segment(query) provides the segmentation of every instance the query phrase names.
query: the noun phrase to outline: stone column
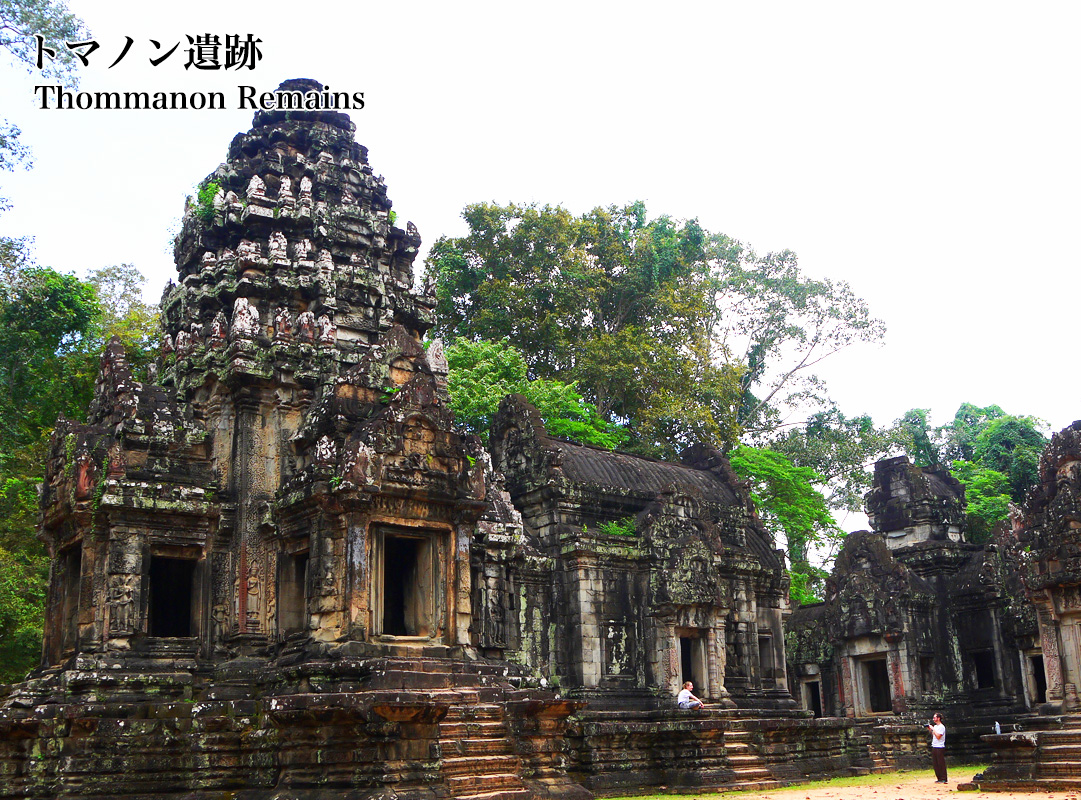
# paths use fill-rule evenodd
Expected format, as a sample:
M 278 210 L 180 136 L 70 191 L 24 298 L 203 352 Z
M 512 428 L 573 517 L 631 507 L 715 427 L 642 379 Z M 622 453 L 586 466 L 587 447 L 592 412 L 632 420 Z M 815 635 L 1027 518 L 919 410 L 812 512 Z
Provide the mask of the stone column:
M 1061 708 L 1064 696 L 1063 689 L 1063 673 L 1061 661 L 1057 626 L 1052 609 L 1042 603 L 1037 606 L 1037 613 L 1047 686 L 1046 697 L 1048 703 L 1057 705 Z

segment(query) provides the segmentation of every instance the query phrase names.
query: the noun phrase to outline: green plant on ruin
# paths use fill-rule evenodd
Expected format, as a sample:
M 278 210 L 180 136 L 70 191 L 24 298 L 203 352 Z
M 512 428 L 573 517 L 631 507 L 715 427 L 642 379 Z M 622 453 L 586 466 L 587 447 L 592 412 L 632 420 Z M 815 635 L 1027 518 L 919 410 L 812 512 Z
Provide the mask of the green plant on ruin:
M 598 527 L 601 533 L 606 535 L 630 537 L 636 536 L 636 531 L 634 518 L 630 517 L 626 517 L 618 520 L 602 522 Z
M 219 181 L 208 180 L 199 185 L 197 196 L 195 211 L 195 216 L 202 222 L 208 225 L 212 224 L 216 215 L 216 210 L 214 206 L 214 199 L 221 190 L 221 185 Z

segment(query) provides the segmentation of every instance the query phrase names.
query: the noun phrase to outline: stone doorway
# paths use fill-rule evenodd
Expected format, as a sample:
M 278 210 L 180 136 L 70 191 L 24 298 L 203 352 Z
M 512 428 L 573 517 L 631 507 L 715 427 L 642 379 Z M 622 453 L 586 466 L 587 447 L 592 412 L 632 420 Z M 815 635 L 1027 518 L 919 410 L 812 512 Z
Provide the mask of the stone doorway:
M 860 697 L 864 713 L 874 714 L 892 712 L 892 704 L 887 659 L 885 655 L 863 659 L 859 663 L 859 670 L 861 686 Z
M 433 536 L 385 530 L 377 535 L 377 565 L 375 574 L 373 607 L 375 611 L 376 632 L 385 636 L 400 637 L 431 637 L 438 627 L 435 618 L 436 579 L 437 567 L 436 544 Z
M 680 687 L 687 681 L 693 682 L 696 695 L 705 698 L 710 696 L 710 690 L 708 676 L 708 663 L 706 646 L 708 630 L 693 628 L 676 628 L 680 669 L 679 683 Z
M 194 635 L 192 620 L 195 560 L 151 555 L 148 577 L 148 635 L 157 638 L 186 638 Z

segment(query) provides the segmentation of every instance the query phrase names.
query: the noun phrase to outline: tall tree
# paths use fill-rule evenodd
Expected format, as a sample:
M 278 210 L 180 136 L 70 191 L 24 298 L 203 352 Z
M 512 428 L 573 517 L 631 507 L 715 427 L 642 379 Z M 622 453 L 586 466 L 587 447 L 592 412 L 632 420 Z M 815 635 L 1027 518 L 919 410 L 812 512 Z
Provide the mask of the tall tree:
M 560 207 L 477 204 L 464 209 L 470 233 L 462 238 L 437 240 L 427 262 L 428 275 L 435 281 L 439 321 L 436 333 L 449 340 L 507 340 L 522 352 L 531 377 L 575 383 L 604 418 L 622 423 L 639 451 L 671 456 L 695 438 L 731 444 L 736 436 L 733 410 L 738 390 L 738 370 L 713 358 L 710 334 L 714 319 L 712 265 L 718 245 L 694 220 L 682 223 L 663 216 L 649 221 L 642 203 L 621 207 L 598 208 L 578 218 Z

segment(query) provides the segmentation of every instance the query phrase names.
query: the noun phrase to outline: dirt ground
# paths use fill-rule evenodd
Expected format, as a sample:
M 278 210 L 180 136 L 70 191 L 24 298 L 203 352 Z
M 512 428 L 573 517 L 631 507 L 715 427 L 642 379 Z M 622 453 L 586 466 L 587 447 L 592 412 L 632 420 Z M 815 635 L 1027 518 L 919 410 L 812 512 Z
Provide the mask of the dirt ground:
M 949 784 L 944 785 L 936 784 L 933 775 L 924 774 L 897 774 L 891 780 L 873 785 L 854 785 L 796 788 L 759 793 L 751 792 L 737 794 L 732 800 L 798 800 L 937 800 L 948 796 L 954 800 L 975 800 L 980 797 L 986 800 L 1048 800 L 1052 798 L 1064 800 L 1081 800 L 1081 791 L 1059 792 L 959 792 L 956 787 L 960 783 L 968 783 L 974 774 L 972 770 L 954 772 L 951 767 Z M 723 800 L 724 794 L 710 797 Z

